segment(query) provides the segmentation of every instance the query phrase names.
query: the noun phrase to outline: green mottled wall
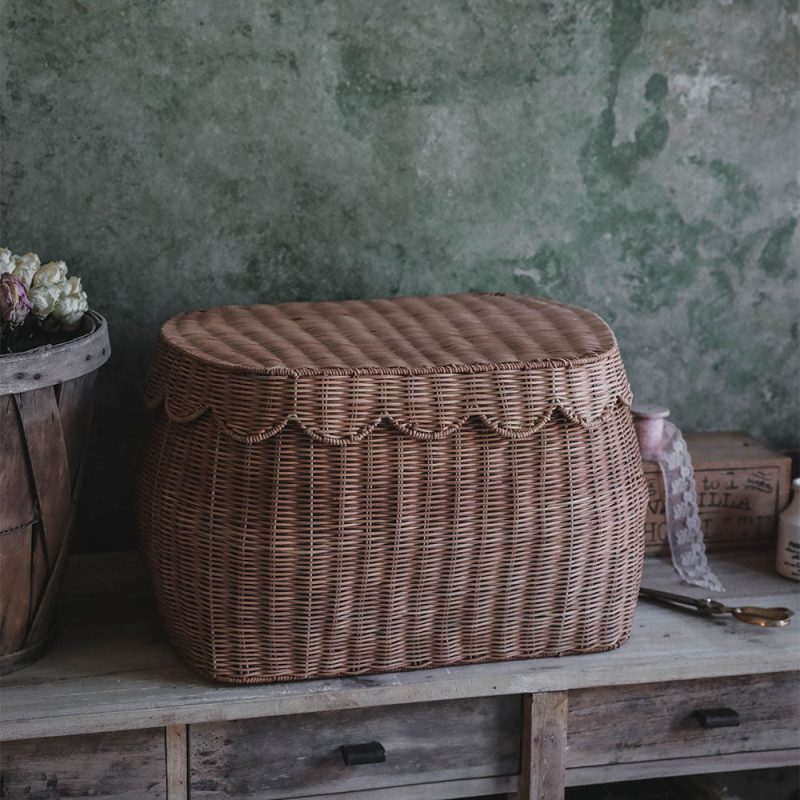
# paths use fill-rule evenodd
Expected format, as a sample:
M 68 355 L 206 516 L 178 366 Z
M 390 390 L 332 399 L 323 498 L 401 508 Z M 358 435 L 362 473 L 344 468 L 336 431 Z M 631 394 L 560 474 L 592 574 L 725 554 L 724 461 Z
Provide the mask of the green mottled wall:
M 798 437 L 798 0 L 575 0 L 551 3 L 516 0 L 284 0 L 0 0 L 2 41 L 2 241 L 17 251 L 34 249 L 47 258 L 62 258 L 83 278 L 94 305 L 109 317 L 115 354 L 104 373 L 83 518 L 83 546 L 103 547 L 131 541 L 130 481 L 145 370 L 159 323 L 180 309 L 226 303 L 491 290 L 542 294 L 590 307 L 608 319 L 617 333 L 637 395 L 670 405 L 682 428 L 743 428 L 782 446 Z

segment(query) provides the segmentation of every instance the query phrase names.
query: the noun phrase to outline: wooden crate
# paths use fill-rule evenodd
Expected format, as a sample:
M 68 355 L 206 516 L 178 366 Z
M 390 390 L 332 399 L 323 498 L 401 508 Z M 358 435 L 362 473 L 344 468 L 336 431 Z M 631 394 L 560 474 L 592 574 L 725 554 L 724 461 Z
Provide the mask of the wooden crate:
M 712 551 L 742 547 L 772 546 L 777 525 L 778 514 L 788 503 L 790 494 L 791 460 L 740 432 L 689 433 L 685 436 L 695 470 L 699 508 L 707 549 Z M 649 494 L 648 510 L 645 524 L 647 555 L 669 554 L 664 506 L 664 486 L 657 463 L 646 462 L 644 468 Z

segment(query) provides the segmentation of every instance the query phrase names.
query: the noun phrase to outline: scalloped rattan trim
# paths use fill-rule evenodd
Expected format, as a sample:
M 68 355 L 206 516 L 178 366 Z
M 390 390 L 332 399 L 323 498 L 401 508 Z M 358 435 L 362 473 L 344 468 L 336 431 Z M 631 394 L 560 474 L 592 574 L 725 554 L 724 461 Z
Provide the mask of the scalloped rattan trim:
M 486 428 L 506 439 L 526 439 L 540 432 L 550 421 L 556 412 L 575 425 L 591 431 L 602 424 L 621 406 L 631 407 L 631 395 L 617 394 L 597 415 L 586 417 L 575 413 L 560 403 L 551 403 L 532 426 L 514 427 L 493 419 L 476 409 L 465 414 L 445 427 L 432 430 L 418 427 L 398 420 L 388 412 L 383 412 L 370 422 L 363 424 L 355 433 L 342 436 L 331 435 L 320 432 L 318 428 L 306 423 L 295 413 L 290 414 L 274 425 L 245 434 L 239 432 L 226 423 L 223 415 L 210 405 L 204 406 L 188 414 L 182 415 L 171 411 L 168 392 L 163 399 L 164 413 L 171 423 L 184 424 L 192 422 L 210 412 L 221 431 L 234 441 L 251 444 L 263 441 L 278 434 L 290 423 L 294 423 L 316 442 L 337 446 L 351 444 L 361 441 L 384 422 L 388 422 L 397 431 L 412 438 L 424 441 L 436 441 L 452 435 L 460 430 L 472 419 L 480 420 Z M 159 401 L 148 404 L 148 410 L 155 410 L 163 403 Z

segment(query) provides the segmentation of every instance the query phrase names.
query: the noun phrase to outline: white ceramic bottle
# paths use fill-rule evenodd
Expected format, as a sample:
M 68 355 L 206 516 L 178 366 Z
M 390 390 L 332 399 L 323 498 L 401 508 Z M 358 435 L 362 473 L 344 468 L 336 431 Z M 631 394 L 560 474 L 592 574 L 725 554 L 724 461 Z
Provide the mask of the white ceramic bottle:
M 776 570 L 782 575 L 791 579 L 800 581 L 800 478 L 796 478 L 792 483 L 793 495 L 791 502 L 780 515 L 776 555 Z

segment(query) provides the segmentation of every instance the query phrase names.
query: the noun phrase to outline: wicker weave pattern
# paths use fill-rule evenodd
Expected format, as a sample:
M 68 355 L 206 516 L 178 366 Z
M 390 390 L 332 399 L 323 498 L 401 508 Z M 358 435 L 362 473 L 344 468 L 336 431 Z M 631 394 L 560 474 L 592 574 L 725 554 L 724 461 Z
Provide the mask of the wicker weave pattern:
M 527 297 L 499 295 L 462 295 L 382 301 L 231 307 L 181 315 L 165 324 L 144 401 L 149 409 L 163 404 L 171 422 L 190 422 L 210 410 L 223 430 L 236 441 L 255 442 L 274 436 L 293 420 L 311 437 L 331 445 L 360 441 L 385 419 L 405 434 L 422 439 L 446 437 L 475 417 L 503 437 L 525 438 L 539 432 L 556 411 L 585 428 L 601 424 L 619 403 L 630 405 L 630 392 L 617 346 L 607 326 L 593 314 Z M 369 320 L 369 332 L 356 339 L 352 328 L 363 329 L 362 319 Z M 560 355 L 544 359 L 545 347 L 551 347 Z M 375 316 L 382 309 L 396 310 L 385 317 Z M 319 341 L 312 338 L 313 332 L 327 337 Z M 292 337 L 284 342 L 276 331 Z M 287 366 L 297 357 L 297 369 Z M 381 350 L 379 335 L 387 342 Z M 469 308 L 469 315 L 454 311 Z M 440 316 L 451 312 L 455 320 Z
M 629 412 L 630 393 L 612 333 L 590 313 L 521 296 L 464 296 L 225 309 L 181 315 L 164 326 L 147 394 L 150 412 L 140 475 L 139 524 L 161 611 L 171 638 L 185 658 L 202 673 L 222 681 L 249 682 L 354 674 L 594 651 L 616 647 L 628 637 L 640 577 L 646 492 Z

